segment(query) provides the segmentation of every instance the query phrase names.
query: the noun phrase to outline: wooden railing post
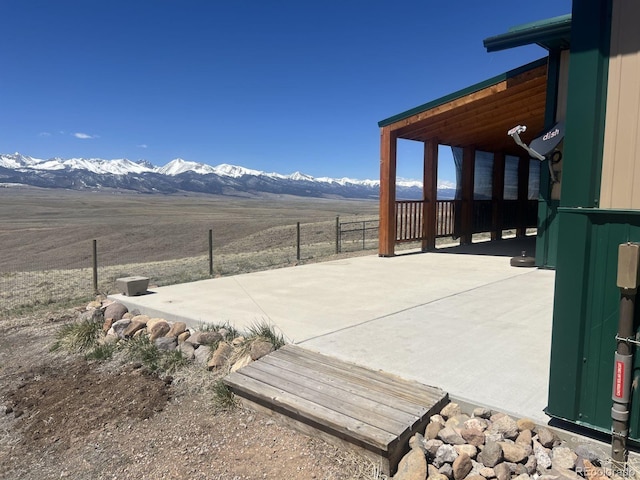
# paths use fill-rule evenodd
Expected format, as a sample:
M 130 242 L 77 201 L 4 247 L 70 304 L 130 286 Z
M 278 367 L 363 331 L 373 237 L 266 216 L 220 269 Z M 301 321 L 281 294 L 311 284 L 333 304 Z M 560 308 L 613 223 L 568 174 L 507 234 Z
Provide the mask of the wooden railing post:
M 492 221 L 491 240 L 493 241 L 502 239 L 504 204 L 505 159 L 505 154 L 502 152 L 497 152 L 494 154 L 493 169 L 492 194 Z
M 462 199 L 460 225 L 460 243 L 464 245 L 472 243 L 473 223 L 473 201 L 475 157 L 475 149 L 466 146 L 463 150 L 462 183 Z
M 394 252 L 396 237 L 396 175 L 397 135 L 388 128 L 384 126 L 381 130 L 380 185 L 380 214 L 379 237 L 379 256 L 393 256 Z
M 530 159 L 527 157 L 522 157 L 519 159 L 518 172 L 518 216 L 519 220 L 516 232 L 516 237 L 521 237 L 526 236 L 528 203 L 528 188 Z
M 437 187 L 438 165 L 438 142 L 432 139 L 425 142 L 424 147 L 423 188 L 423 196 L 424 200 L 423 207 L 423 230 L 422 251 L 435 250 L 436 229 L 437 221 Z

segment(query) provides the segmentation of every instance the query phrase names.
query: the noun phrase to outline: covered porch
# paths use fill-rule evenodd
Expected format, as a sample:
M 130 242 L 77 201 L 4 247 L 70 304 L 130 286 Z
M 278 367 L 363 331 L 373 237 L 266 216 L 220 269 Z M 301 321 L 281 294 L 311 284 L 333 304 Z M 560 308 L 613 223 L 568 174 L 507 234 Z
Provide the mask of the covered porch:
M 534 160 L 507 135 L 508 130 L 517 125 L 527 125 L 527 131 L 521 138 L 527 144 L 544 128 L 547 102 L 547 58 L 532 63 L 381 121 L 380 210 L 379 256 L 394 256 L 396 245 L 407 242 L 420 242 L 422 251 L 435 250 L 437 238 L 450 237 L 459 238 L 461 246 L 470 244 L 474 234 L 487 232 L 492 240 L 501 240 L 504 230 L 513 229 L 518 237 L 525 237 L 526 229 L 537 227 L 538 205 L 538 186 L 541 164 Z M 423 199 L 408 200 L 396 197 L 396 178 L 398 143 L 402 139 L 423 143 Z M 457 178 L 455 199 L 439 199 L 437 194 L 438 166 L 438 149 L 440 145 L 454 147 Z

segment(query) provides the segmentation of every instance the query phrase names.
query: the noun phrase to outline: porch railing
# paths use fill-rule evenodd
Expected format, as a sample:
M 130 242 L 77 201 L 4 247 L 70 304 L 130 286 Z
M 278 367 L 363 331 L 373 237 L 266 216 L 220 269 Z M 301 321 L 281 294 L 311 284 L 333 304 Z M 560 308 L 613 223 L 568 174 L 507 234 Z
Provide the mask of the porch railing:
M 426 240 L 426 233 L 424 213 L 424 202 L 419 200 L 409 200 L 407 201 L 396 201 L 395 205 L 396 219 L 396 243 Z M 537 225 L 538 200 L 528 200 L 523 211 L 520 202 L 516 200 L 503 200 L 499 206 L 501 212 L 499 229 L 533 228 Z M 437 200 L 436 208 L 435 238 L 460 236 L 462 227 L 461 218 L 462 200 Z M 491 200 L 474 200 L 473 204 L 472 223 L 471 228 L 473 233 L 491 232 L 494 228 L 494 214 L 495 202 Z

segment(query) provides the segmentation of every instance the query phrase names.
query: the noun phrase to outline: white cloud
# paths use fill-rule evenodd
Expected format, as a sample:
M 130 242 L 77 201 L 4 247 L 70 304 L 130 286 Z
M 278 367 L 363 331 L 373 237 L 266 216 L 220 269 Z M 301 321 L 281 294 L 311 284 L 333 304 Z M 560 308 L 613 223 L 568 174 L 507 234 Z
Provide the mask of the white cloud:
M 92 139 L 99 138 L 98 135 L 90 135 L 85 133 L 79 132 L 75 133 L 74 132 L 73 136 L 79 139 Z
M 142 148 L 144 149 L 148 148 L 148 145 L 146 144 L 141 144 L 137 145 L 138 148 Z
M 38 135 L 38 136 L 43 137 L 49 137 L 53 135 L 49 132 L 40 132 Z

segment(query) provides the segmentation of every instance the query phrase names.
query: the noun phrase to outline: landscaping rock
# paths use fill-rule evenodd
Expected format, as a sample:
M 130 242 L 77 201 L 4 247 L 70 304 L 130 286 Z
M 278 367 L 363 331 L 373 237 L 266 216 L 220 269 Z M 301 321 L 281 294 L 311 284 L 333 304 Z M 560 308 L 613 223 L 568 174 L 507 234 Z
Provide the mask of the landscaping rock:
M 177 337 L 181 334 L 186 331 L 186 324 L 187 323 L 178 321 L 173 323 L 169 331 L 165 336 L 170 337 Z
M 147 316 L 147 327 L 148 331 L 151 331 L 156 324 L 162 322 L 166 322 L 168 323 L 165 319 L 161 318 L 153 317 L 155 318 L 148 318 Z
M 496 477 L 495 471 L 493 468 L 484 466 L 486 467 L 482 467 L 479 469 L 479 473 L 483 478 L 487 479 L 491 479 Z
M 475 429 L 484 432 L 489 424 L 487 420 L 479 417 L 472 417 L 464 422 L 464 428 L 469 429 Z
M 452 402 L 450 402 L 441 410 L 440 414 L 445 420 L 457 415 L 461 414 L 461 410 L 460 406 L 456 403 Z
M 433 462 L 434 465 L 439 468 L 446 463 L 452 463 L 458 456 L 458 454 L 453 446 L 446 444 L 442 444 L 437 450 Z
M 112 318 L 105 318 L 103 325 L 102 330 L 104 333 L 107 333 L 113 324 L 114 323 L 114 319 Z
M 126 319 L 122 319 L 113 323 L 109 331 L 110 332 L 112 331 L 114 334 L 118 336 L 118 338 L 123 339 L 125 338 L 124 333 L 126 329 L 130 324 L 131 320 Z
M 548 448 L 552 448 L 557 438 L 555 434 L 546 428 L 543 427 L 538 429 L 537 434 L 537 440 L 543 447 Z
M 195 345 L 213 345 L 223 340 L 222 336 L 219 332 L 211 331 L 201 332 L 199 331 L 192 334 L 189 338 L 189 342 Z
M 186 342 L 186 340 L 190 338 L 191 333 L 188 330 L 178 335 L 178 342 L 181 343 Z
M 494 421 L 490 427 L 485 431 L 485 435 L 488 437 L 496 434 L 508 439 L 513 439 L 517 438 L 519 432 L 517 424 L 515 420 L 508 416 L 505 415 Z
M 463 452 L 455 459 L 452 465 L 453 473 L 454 480 L 462 480 L 468 475 L 472 468 L 472 464 L 471 459 L 467 454 Z
M 552 466 L 552 462 L 548 452 L 540 443 L 534 440 L 533 442 L 533 451 L 537 464 L 537 470 L 540 472 L 544 470 L 548 469 Z
M 230 356 L 233 351 L 232 346 L 225 342 L 220 342 L 218 346 L 211 357 L 211 358 L 207 364 L 209 370 L 216 368 L 222 367 L 226 362 Z M 202 348 L 201 346 L 198 350 Z
M 249 364 L 253 361 L 250 354 L 246 354 L 239 359 L 235 362 L 234 363 L 231 368 L 231 372 L 234 372 L 245 366 Z
M 146 322 L 137 321 L 134 318 L 124 331 L 123 334 L 125 338 L 129 338 L 133 336 L 137 331 L 142 329 L 146 327 Z
M 191 360 L 195 359 L 195 350 L 196 350 L 192 344 L 188 342 L 181 342 L 183 343 L 178 342 L 178 349 L 187 360 Z
M 496 442 L 491 441 L 486 443 L 483 450 L 478 456 L 478 460 L 486 466 L 491 467 L 495 467 L 502 460 L 503 454 L 500 444 Z
M 255 361 L 270 353 L 274 351 L 275 349 L 274 345 L 270 342 L 265 340 L 258 339 L 251 343 L 250 352 L 251 359 Z
M 146 326 L 150 319 L 150 317 L 146 315 L 138 314 L 140 315 L 136 315 L 131 318 L 132 321 L 143 322 L 145 325 Z
M 464 444 L 460 445 L 454 445 L 454 447 L 460 456 L 463 453 L 470 457 L 471 459 L 475 459 L 477 455 L 478 451 L 478 450 L 475 446 L 468 444 Z
M 104 317 L 113 319 L 115 321 L 121 320 L 124 314 L 128 313 L 128 308 L 122 303 L 115 302 L 110 304 L 105 308 L 104 313 Z
M 482 431 L 475 429 L 464 429 L 460 432 L 463 439 L 470 444 L 479 447 L 485 443 L 485 435 Z
M 164 336 L 171 328 L 167 321 L 160 321 L 156 323 L 150 329 L 147 325 L 147 330 L 149 333 L 149 338 L 153 343 L 157 339 Z
M 194 359 L 197 364 L 203 365 L 207 365 L 211 356 L 212 352 L 211 347 L 203 345 L 195 349 L 194 354 Z
M 415 433 L 409 440 L 409 449 L 413 449 L 417 448 L 421 450 L 426 457 L 427 452 L 426 443 L 425 437 L 418 433 Z
M 516 444 L 526 446 L 531 446 L 532 440 L 532 431 L 527 429 L 520 432 L 518 436 L 515 441 Z
M 427 464 L 424 453 L 419 449 L 411 449 L 409 453 L 404 456 L 399 463 L 397 472 L 393 477 L 394 480 L 424 480 L 427 476 Z
M 439 473 L 447 478 L 451 480 L 453 480 L 453 469 L 451 464 L 447 463 L 444 463 L 439 469 Z
M 585 444 L 581 444 L 575 448 L 575 452 L 577 456 L 587 460 L 590 462 L 600 462 L 600 457 L 596 449 L 589 445 Z
M 528 458 L 528 453 L 523 446 L 517 444 L 513 444 L 505 442 L 499 442 L 503 452 L 503 457 L 505 461 L 517 463 L 521 462 Z
M 444 427 L 439 423 L 431 421 L 427 426 L 425 430 L 425 437 L 430 440 L 431 439 L 436 439 L 439 431 Z
M 489 419 L 493 413 L 491 410 L 483 407 L 478 407 L 473 410 L 472 416 L 475 417 L 479 417 L 485 419 Z
M 553 449 L 551 457 L 552 464 L 552 468 L 557 469 L 565 469 L 570 470 L 574 469 L 577 456 L 570 448 L 566 447 L 558 446 Z
M 154 343 L 159 350 L 164 351 L 171 351 L 176 349 L 177 345 L 177 339 L 174 337 L 159 337 L 154 340 Z
M 445 443 L 440 440 L 436 439 L 430 439 L 425 442 L 425 448 L 427 453 L 427 457 L 431 460 L 433 460 L 436 456 L 438 449 Z
M 493 467 L 493 468 L 495 475 L 498 480 L 510 480 L 511 478 L 511 470 L 508 464 L 507 464 L 503 462 L 498 464 Z
M 525 430 L 529 430 L 531 431 L 535 429 L 535 424 L 531 419 L 527 418 L 521 418 L 517 420 L 517 427 L 520 432 L 521 432 Z
M 447 444 L 454 445 L 460 445 L 465 443 L 464 439 L 457 431 L 450 427 L 445 427 L 438 432 L 437 437 Z

